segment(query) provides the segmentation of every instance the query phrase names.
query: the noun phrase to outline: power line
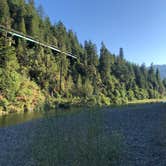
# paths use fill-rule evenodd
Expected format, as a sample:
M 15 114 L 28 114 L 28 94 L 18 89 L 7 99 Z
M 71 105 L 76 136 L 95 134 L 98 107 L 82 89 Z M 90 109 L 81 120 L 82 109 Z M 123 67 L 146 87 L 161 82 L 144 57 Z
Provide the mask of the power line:
M 18 37 L 31 42 L 39 45 L 50 49 L 59 53 L 65 54 L 65 55 L 75 59 L 77 59 L 77 57 L 69 53 L 67 53 L 63 51 L 60 50 L 54 46 L 41 42 L 38 40 L 37 40 L 30 36 L 24 34 L 20 32 L 16 31 L 12 29 L 9 29 L 2 25 L 0 25 L 0 30 L 4 32 L 6 32 L 11 35 L 14 36 Z

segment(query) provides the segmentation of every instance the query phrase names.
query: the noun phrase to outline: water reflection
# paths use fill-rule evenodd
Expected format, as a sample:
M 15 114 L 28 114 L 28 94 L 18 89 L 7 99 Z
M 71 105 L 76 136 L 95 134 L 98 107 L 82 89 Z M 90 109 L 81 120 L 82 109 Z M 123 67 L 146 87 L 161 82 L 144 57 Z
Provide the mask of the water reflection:
M 5 116 L 0 116 L 0 127 L 5 127 L 18 124 L 26 122 L 37 119 L 50 117 L 55 116 L 67 115 L 72 114 L 78 112 L 79 112 L 83 109 L 79 108 L 68 108 L 70 109 L 61 110 L 63 109 L 55 110 L 45 111 L 33 112 L 17 113 L 10 114 Z
M 24 113 L 20 113 L 12 114 L 0 117 L 0 127 L 4 127 L 18 124 L 29 121 L 35 119 L 36 119 L 44 117 L 44 115 L 47 113 L 41 112 L 28 112 Z M 47 114 L 49 114 L 48 112 Z

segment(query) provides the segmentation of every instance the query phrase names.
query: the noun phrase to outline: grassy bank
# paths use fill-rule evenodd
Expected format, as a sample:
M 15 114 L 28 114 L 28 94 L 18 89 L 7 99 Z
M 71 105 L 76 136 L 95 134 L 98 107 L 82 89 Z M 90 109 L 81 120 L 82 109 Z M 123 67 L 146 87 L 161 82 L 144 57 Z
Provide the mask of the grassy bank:
M 118 104 L 113 104 L 106 98 L 100 96 L 95 98 L 96 97 L 88 98 L 81 98 L 77 97 L 71 98 L 57 98 L 47 97 L 45 101 L 42 98 L 42 102 L 36 102 L 37 100 L 41 100 L 41 95 L 39 98 L 30 94 L 32 95 L 27 98 L 28 99 L 30 100 L 16 101 L 12 103 L 6 102 L 4 101 L 7 101 L 0 98 L 0 105 L 1 105 L 3 105 L 4 109 L 0 106 L 0 116 L 5 116 L 12 113 L 18 113 L 22 114 L 25 112 L 34 112 L 38 111 L 43 112 L 51 110 L 66 110 L 70 111 L 74 109 L 72 108 L 77 108 L 88 107 L 98 109 L 96 108 L 107 107 L 113 107 L 134 104 L 142 104 L 166 102 L 166 98 L 158 99 L 153 99 L 135 100 L 131 101 L 121 102 Z M 27 106 L 28 104 L 28 108 Z
M 155 103 L 166 102 L 166 98 L 162 98 L 160 99 L 148 99 L 140 100 L 136 100 L 128 102 L 128 104 L 145 104 L 148 103 L 146 104 L 151 103 Z

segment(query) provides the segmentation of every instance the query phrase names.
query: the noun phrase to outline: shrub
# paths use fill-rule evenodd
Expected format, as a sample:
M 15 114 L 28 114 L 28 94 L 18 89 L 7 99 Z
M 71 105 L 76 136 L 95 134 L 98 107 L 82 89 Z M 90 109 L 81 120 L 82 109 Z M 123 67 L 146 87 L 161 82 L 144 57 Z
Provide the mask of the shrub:
M 17 93 L 16 97 L 16 101 L 17 105 L 19 105 L 21 108 L 21 110 L 25 110 L 25 109 L 29 111 L 30 110 L 32 111 L 33 110 L 41 105 L 43 105 L 45 101 L 45 98 L 40 89 L 35 83 L 25 78 L 24 78 Z
M 135 100 L 134 92 L 131 90 L 130 89 L 127 93 L 128 100 L 130 101 Z
M 100 99 L 102 104 L 106 105 L 110 105 L 111 103 L 110 102 L 110 98 L 106 97 L 103 93 L 99 93 Z
M 6 98 L 2 98 L 1 97 L 0 102 L 1 111 L 7 111 L 8 109 L 9 102 Z
M 19 90 L 21 82 L 21 77 L 17 72 L 13 71 L 5 71 L 5 69 L 0 69 L 0 87 L 1 91 L 4 95 L 4 97 L 5 97 L 10 101 L 14 100 L 16 93 Z
M 88 80 L 90 79 L 87 79 L 84 84 L 82 90 L 83 95 L 84 97 L 88 96 L 88 97 L 92 95 L 93 93 L 93 86 L 92 86 L 90 81 Z

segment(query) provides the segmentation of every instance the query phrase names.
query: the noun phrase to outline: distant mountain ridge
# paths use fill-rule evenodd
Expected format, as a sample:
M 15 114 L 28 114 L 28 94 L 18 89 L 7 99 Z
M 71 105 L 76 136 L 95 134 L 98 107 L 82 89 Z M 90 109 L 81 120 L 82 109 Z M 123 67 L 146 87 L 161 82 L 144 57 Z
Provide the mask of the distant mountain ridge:
M 166 65 L 154 65 L 154 68 L 157 69 L 158 68 L 160 72 L 161 77 L 162 79 L 166 78 Z

